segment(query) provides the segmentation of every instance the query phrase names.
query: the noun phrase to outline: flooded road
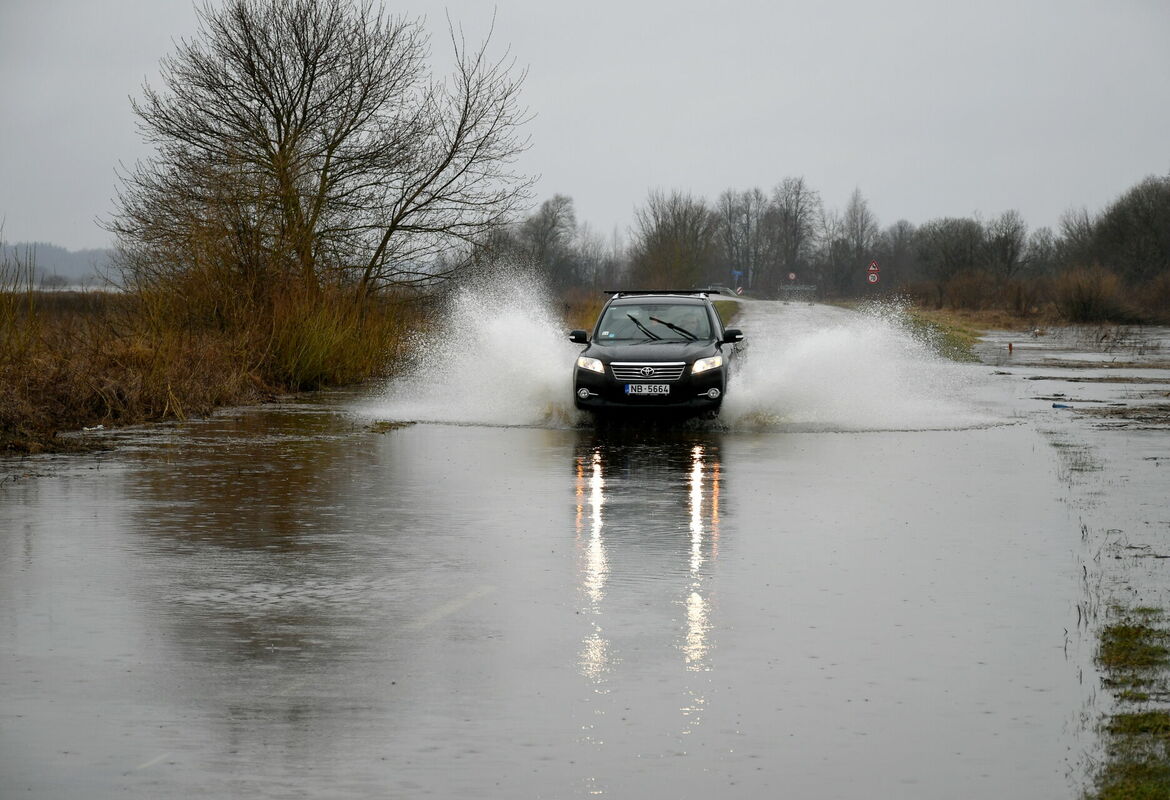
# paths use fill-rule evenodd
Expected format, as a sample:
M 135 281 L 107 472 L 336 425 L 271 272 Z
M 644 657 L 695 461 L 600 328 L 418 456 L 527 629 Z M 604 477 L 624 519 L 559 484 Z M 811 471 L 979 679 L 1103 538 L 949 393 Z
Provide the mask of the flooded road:
M 532 381 L 526 396 L 474 407 L 475 378 L 457 395 L 420 372 L 372 395 L 329 395 L 167 427 L 114 432 L 112 453 L 5 462 L 0 506 L 0 797 L 762 797 L 1071 797 L 1079 794 L 1097 700 L 1091 636 L 1079 622 L 1087 603 L 1085 507 L 1071 500 L 1066 452 L 1052 446 L 1052 412 L 982 366 L 959 367 L 934 360 L 884 321 L 857 321 L 836 309 L 760 304 L 741 320 L 753 343 L 722 425 L 673 431 L 595 430 L 578 422 L 555 392 L 569 383 L 560 340 L 539 341 Z

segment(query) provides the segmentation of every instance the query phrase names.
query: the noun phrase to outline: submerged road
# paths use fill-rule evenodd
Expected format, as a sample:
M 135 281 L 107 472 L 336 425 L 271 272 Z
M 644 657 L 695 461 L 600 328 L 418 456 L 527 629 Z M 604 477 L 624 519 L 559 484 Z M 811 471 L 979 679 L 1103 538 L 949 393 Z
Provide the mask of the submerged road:
M 721 429 L 601 432 L 548 422 L 386 425 L 400 399 L 330 395 L 173 426 L 114 433 L 114 452 L 7 463 L 0 491 L 0 797 L 159 797 L 591 797 L 1058 798 L 1076 796 L 1094 740 L 1092 639 L 1076 625 L 1086 594 L 1081 516 L 1050 438 L 985 366 L 955 368 L 929 360 L 884 322 L 855 323 L 830 308 L 765 306 L 748 311 L 741 325 L 753 340 L 738 406 Z M 868 348 L 886 369 L 867 379 L 852 350 Z M 834 371 L 853 379 L 833 398 Z

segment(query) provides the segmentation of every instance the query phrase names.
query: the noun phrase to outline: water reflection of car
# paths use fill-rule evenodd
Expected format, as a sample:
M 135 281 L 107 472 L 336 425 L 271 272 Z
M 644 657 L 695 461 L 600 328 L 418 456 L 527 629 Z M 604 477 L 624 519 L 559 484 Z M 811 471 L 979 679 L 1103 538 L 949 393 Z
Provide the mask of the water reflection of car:
M 706 291 L 630 292 L 611 292 L 590 337 L 588 331 L 576 330 L 569 333 L 572 342 L 588 345 L 577 357 L 574 375 L 575 401 L 577 408 L 597 413 L 641 410 L 689 416 L 718 414 L 727 389 L 737 343 L 744 338 L 739 329 L 725 328 Z

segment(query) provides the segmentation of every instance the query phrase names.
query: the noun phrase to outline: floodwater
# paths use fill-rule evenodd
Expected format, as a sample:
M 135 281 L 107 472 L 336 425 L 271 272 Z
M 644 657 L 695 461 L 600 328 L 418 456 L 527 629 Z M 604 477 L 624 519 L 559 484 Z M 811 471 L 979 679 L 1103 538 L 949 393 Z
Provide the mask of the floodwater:
M 1095 753 L 1099 699 L 1089 612 L 1103 604 L 1094 529 L 1160 525 L 1162 463 L 1144 458 L 1166 443 L 1164 433 L 1135 431 L 1108 457 L 1127 460 L 1123 505 L 1080 477 L 1105 459 L 1089 425 L 1034 397 L 1037 385 L 1001 367 L 944 364 L 886 315 L 863 316 L 819 306 L 750 303 L 738 323 L 751 340 L 720 424 L 672 430 L 594 430 L 570 409 L 568 373 L 574 350 L 537 298 L 510 312 L 470 295 L 391 386 L 220 414 L 205 421 L 101 433 L 118 447 L 108 453 L 4 462 L 0 487 L 0 797 L 574 798 L 578 797 L 1061 798 L 1078 796 Z

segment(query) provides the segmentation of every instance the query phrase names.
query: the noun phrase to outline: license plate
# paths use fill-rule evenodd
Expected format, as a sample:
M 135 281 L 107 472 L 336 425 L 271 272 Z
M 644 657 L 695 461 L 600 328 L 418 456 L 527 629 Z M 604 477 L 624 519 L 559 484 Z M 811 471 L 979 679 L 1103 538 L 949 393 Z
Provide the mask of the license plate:
M 624 392 L 628 395 L 667 395 L 671 392 L 669 384 L 640 383 L 642 384 L 627 384 Z

